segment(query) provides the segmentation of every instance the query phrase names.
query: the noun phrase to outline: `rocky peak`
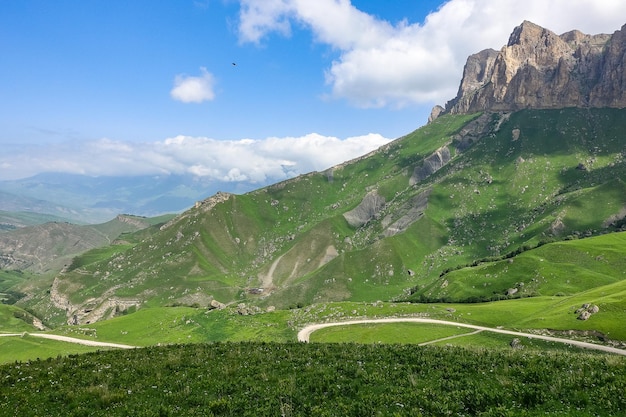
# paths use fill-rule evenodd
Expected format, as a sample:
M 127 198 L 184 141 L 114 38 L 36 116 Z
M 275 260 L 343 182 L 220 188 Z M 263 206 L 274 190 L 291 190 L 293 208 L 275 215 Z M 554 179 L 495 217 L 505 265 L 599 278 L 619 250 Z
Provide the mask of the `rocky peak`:
M 510 35 L 507 47 L 510 47 L 516 45 L 529 45 L 536 44 L 542 40 L 547 41 L 551 40 L 555 41 L 559 38 L 554 33 L 544 28 L 529 21 L 524 21 L 520 26 L 516 27 Z
M 516 70 L 523 66 L 533 66 L 539 68 L 552 68 L 557 66 L 562 59 L 569 60 L 573 52 L 568 44 L 556 34 L 533 23 L 526 21 L 516 28 L 510 36 L 508 44 L 501 51 L 509 62 L 508 67 L 512 70 Z
M 499 51 L 488 49 L 468 57 L 457 96 L 446 104 L 444 113 L 469 113 L 488 110 L 493 111 L 512 111 L 529 108 L 598 107 L 626 107 L 626 25 L 612 35 L 588 35 L 576 30 L 559 35 L 529 21 L 525 21 L 514 29 L 507 44 Z

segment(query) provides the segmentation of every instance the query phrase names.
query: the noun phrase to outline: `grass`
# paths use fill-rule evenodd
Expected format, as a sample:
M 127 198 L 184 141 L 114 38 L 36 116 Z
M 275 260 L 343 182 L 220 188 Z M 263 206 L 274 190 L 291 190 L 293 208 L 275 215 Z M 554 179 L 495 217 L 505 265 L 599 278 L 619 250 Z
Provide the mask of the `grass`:
M 249 304 L 242 310 L 235 305 L 222 310 L 184 307 L 144 307 L 133 313 L 93 324 L 76 326 L 65 326 L 55 329 L 53 333 L 80 338 L 141 346 L 149 346 L 161 344 L 242 341 L 286 342 L 295 341 L 297 331 L 307 324 L 365 318 L 404 317 L 424 317 L 522 331 L 542 331 L 546 329 L 563 332 L 563 337 L 571 337 L 569 331 L 601 333 L 608 339 L 626 341 L 626 332 L 623 326 L 626 309 L 626 284 L 621 281 L 608 287 L 602 287 L 569 297 L 546 296 L 485 303 L 463 304 L 418 304 L 385 302 L 365 303 L 348 302 L 315 304 L 298 309 L 269 312 Z M 369 343 L 420 343 L 456 333 L 456 328 L 405 324 L 386 324 L 327 329 L 312 334 L 312 341 L 365 341 Z M 586 302 L 600 306 L 600 311 L 586 321 L 577 320 L 575 310 Z M 8 315 L 5 332 L 32 331 L 32 327 Z M 55 351 L 47 356 L 37 351 L 29 352 L 25 345 L 23 356 L 32 359 L 39 357 L 54 357 Z M 6 353 L 0 350 L 0 362 L 12 361 L 11 352 Z M 478 347 L 485 340 L 491 346 L 487 339 L 475 338 Z M 449 343 L 463 345 L 462 337 Z M 324 336 L 325 332 L 330 332 L 331 336 Z
M 279 340 L 280 341 L 295 340 L 295 329 L 290 328 L 287 323 L 290 313 L 286 311 L 278 311 L 271 313 L 265 313 L 260 310 L 254 315 L 240 315 L 235 308 L 226 310 L 208 310 L 200 308 L 180 307 L 157 307 L 155 308 L 143 308 L 134 313 L 109 320 L 81 326 L 68 326 L 56 329 L 55 333 L 74 337 L 93 338 L 85 335 L 85 331 L 79 329 L 93 329 L 96 335 L 96 340 L 111 341 L 130 345 L 147 346 L 159 344 L 252 340 L 263 341 Z
M 403 416 L 484 415 L 558 416 L 621 416 L 626 410 L 626 359 L 607 355 L 562 352 L 541 354 L 527 350 L 487 350 L 452 347 L 419 347 L 412 345 L 289 343 L 223 343 L 163 346 L 131 350 L 101 352 L 0 366 L 0 415 L 125 416 L 171 415 L 236 416 L 279 415 L 304 416 L 359 416 L 370 415 Z
M 407 323 L 396 323 L 392 324 L 365 324 L 331 327 L 318 330 L 311 335 L 310 342 L 336 343 L 404 343 L 419 344 L 449 337 L 469 334 L 471 330 L 449 326 L 425 324 Z
M 11 304 L 24 296 L 21 292 L 15 289 L 22 284 L 33 278 L 32 274 L 26 272 L 11 270 L 0 270 L 0 303 Z
M 442 298 L 455 302 L 487 300 L 505 298 L 509 289 L 516 289 L 515 296 L 570 296 L 599 287 L 620 282 L 626 279 L 626 232 L 608 234 L 586 239 L 557 242 L 544 245 L 538 248 L 526 251 L 516 256 L 492 262 L 483 262 L 474 267 L 468 267 L 446 273 L 440 278 L 439 282 L 445 281 L 447 285 L 431 290 L 431 297 L 435 299 Z
M 65 356 L 97 351 L 104 350 L 108 348 L 85 346 L 73 343 L 64 342 L 35 337 L 26 335 L 19 337 L 0 337 L 0 363 L 9 363 L 15 361 L 23 362 L 40 359 L 53 358 L 59 356 Z
M 441 347 L 446 346 L 454 346 L 470 348 L 491 349 L 508 350 L 512 349 L 511 344 L 515 338 L 519 341 L 517 349 L 521 349 L 526 352 L 532 352 L 536 354 L 563 353 L 567 352 L 572 353 L 582 353 L 586 355 L 594 355 L 592 354 L 604 355 L 598 351 L 578 347 L 568 344 L 529 338 L 516 338 L 512 336 L 494 333 L 485 331 L 480 333 L 470 334 L 462 337 L 436 342 L 432 345 Z
M 389 323 L 385 324 L 368 324 L 330 327 L 318 330 L 311 334 L 310 343 L 360 343 L 369 344 L 373 343 L 394 344 L 431 344 L 435 346 L 457 346 L 476 349 L 501 349 L 510 350 L 512 341 L 516 338 L 519 342 L 518 348 L 539 352 L 559 351 L 564 352 L 582 352 L 589 353 L 596 352 L 566 344 L 530 338 L 517 338 L 513 336 L 484 331 L 477 332 L 466 328 L 431 324 L 409 323 Z
M 7 333 L 18 333 L 35 330 L 32 324 L 25 321 L 29 316 L 32 320 L 32 315 L 17 307 L 9 305 L 0 304 L 0 332 Z

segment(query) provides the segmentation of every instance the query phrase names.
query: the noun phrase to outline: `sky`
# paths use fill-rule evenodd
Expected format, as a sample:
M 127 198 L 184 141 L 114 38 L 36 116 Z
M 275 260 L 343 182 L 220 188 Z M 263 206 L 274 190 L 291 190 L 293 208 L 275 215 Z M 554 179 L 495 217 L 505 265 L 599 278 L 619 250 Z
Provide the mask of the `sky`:
M 190 174 L 208 179 L 264 185 L 315 170 L 320 170 L 362 155 L 425 124 L 434 104 L 442 105 L 456 95 L 466 57 L 486 48 L 501 49 L 515 26 L 527 19 L 559 34 L 576 28 L 586 33 L 613 33 L 626 23 L 626 1 L 620 0 L 215 0 L 0 0 L 0 180 L 24 178 L 43 172 L 60 172 L 99 176 Z

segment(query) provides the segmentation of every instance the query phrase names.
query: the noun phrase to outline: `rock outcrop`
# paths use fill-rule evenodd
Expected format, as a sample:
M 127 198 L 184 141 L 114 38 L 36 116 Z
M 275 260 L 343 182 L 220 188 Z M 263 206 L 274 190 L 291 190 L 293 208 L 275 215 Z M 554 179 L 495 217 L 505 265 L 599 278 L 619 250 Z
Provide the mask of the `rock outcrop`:
M 570 107 L 626 107 L 626 25 L 613 34 L 587 35 L 575 30 L 559 35 L 525 20 L 510 36 L 508 44 L 499 51 L 489 49 L 470 56 L 467 61 L 457 96 L 446 104 L 445 113 L 459 114 L 483 111 L 514 111 L 527 108 L 544 109 Z
M 414 185 L 421 181 L 422 181 L 440 169 L 450 161 L 451 155 L 449 148 L 447 146 L 443 146 L 435 151 L 435 152 L 425 159 L 422 165 L 415 168 L 413 173 L 409 181 L 409 185 Z
M 407 230 L 409 226 L 410 226 L 422 217 L 428 205 L 428 198 L 432 190 L 430 188 L 416 195 L 404 204 L 400 209 L 384 218 L 381 225 L 384 227 L 383 235 L 386 237 L 394 236 Z M 401 214 L 400 218 L 395 218 L 397 214 Z
M 376 190 L 375 190 L 368 193 L 357 207 L 343 214 L 344 217 L 352 227 L 361 227 L 376 216 L 384 207 L 385 203 L 385 198 L 378 194 Z

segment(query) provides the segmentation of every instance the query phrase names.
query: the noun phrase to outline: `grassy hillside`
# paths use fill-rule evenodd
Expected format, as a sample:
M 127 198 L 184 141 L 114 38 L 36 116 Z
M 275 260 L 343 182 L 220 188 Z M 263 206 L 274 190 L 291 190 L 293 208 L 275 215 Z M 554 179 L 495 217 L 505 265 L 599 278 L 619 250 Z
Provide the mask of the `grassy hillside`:
M 32 315 L 25 311 L 17 307 L 0 303 L 0 333 L 8 333 L 29 332 L 37 329 L 32 324 Z
M 597 235 L 622 229 L 626 212 L 626 168 L 622 133 L 626 127 L 623 109 L 566 109 L 463 116 L 446 116 L 366 156 L 322 172 L 316 172 L 243 195 L 216 194 L 170 222 L 157 234 L 78 259 L 71 269 L 56 278 L 56 289 L 82 324 L 95 318 L 88 312 L 101 307 L 104 300 L 116 300 L 119 311 L 128 306 L 208 305 L 214 300 L 224 303 L 244 302 L 278 309 L 331 301 L 422 300 L 474 301 L 501 295 L 518 283 L 526 285 L 519 295 L 550 294 L 548 284 L 527 278 L 511 276 L 478 289 L 486 281 L 472 277 L 461 289 L 460 267 L 522 251 L 544 243 Z M 579 287 L 552 278 L 550 285 L 568 295 Z M 619 281 L 613 270 L 595 271 L 610 281 Z M 520 266 L 531 261 L 527 258 L 518 258 Z M 556 274 L 565 269 L 555 268 L 545 274 Z
M 27 334 L 20 337 L 0 337 L 0 349 L 2 352 L 1 356 L 8 359 L 2 361 L 3 363 L 26 362 L 39 359 L 44 359 L 93 352 L 101 350 L 106 350 L 106 348 L 97 348 L 52 340 L 30 336 Z
M 173 215 L 148 218 L 125 215 L 119 215 L 115 219 L 102 224 L 81 226 L 63 222 L 47 223 L 35 226 L 25 227 L 0 234 L 0 304 L 16 304 L 27 309 L 31 315 L 39 316 L 49 326 L 65 322 L 65 311 L 54 306 L 51 302 L 51 289 L 55 276 L 63 268 L 75 268 L 83 262 L 89 262 L 109 256 L 117 250 L 128 247 L 156 231 L 160 225 L 172 219 Z M 60 317 L 57 321 L 46 319 L 51 317 Z
M 543 245 L 531 250 L 526 250 L 518 254 L 512 253 L 496 258 L 486 258 L 473 262 L 470 266 L 461 265 L 456 269 L 442 272 L 440 280 L 427 290 L 421 290 L 419 297 L 412 297 L 417 300 L 425 301 L 476 302 L 535 296 L 571 296 L 614 283 L 619 287 L 626 282 L 626 232 L 618 232 L 585 239 L 562 241 Z M 440 285 L 441 280 L 447 285 Z

